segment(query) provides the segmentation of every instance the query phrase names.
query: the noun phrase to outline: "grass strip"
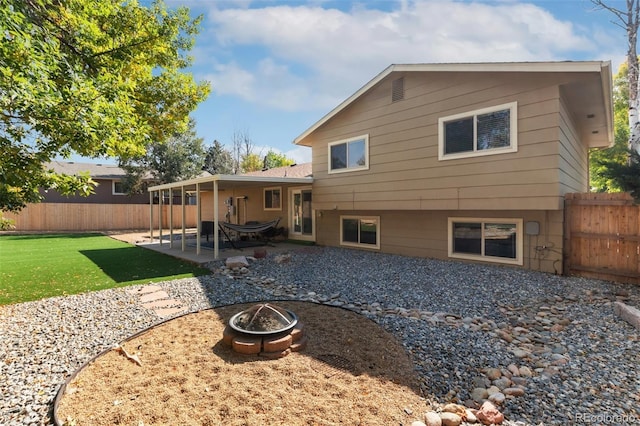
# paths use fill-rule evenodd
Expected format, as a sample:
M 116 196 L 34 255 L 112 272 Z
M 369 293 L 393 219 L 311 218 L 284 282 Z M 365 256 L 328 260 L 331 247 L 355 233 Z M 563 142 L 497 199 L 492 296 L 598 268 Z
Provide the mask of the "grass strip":
M 46 234 L 42 235 L 0 235 L 0 305 L 31 301 L 49 297 L 74 294 L 111 288 L 197 276 L 209 274 L 208 270 L 166 255 L 145 249 L 98 234 Z

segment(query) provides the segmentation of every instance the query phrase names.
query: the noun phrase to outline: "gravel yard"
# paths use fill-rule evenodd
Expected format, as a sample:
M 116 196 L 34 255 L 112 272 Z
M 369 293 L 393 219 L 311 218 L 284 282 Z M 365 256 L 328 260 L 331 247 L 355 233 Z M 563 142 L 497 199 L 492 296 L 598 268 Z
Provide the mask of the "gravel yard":
M 414 360 L 426 398 L 443 403 L 457 402 L 471 406 L 491 394 L 510 424 L 532 425 L 597 424 L 640 424 L 640 331 L 614 316 L 613 304 L 618 298 L 633 306 L 640 307 L 640 287 L 578 278 L 557 276 L 506 267 L 414 258 L 334 248 L 308 247 L 291 253 L 290 260 L 278 264 L 272 256 L 253 262 L 245 273 L 237 273 L 232 279 L 223 268 L 211 276 L 160 283 L 163 289 L 195 311 L 209 307 L 262 300 L 308 300 L 344 307 L 366 315 L 397 336 Z M 152 311 L 143 308 L 124 288 L 0 307 L 0 394 L 0 425 L 47 424 L 50 405 L 61 383 L 84 362 L 128 336 L 160 321 Z

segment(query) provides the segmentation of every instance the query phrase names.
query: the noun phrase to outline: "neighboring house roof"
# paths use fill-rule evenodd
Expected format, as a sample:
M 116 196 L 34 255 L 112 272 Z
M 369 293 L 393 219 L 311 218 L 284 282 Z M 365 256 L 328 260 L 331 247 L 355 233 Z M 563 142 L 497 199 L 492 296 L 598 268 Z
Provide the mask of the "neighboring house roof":
M 276 177 L 289 177 L 293 178 L 306 177 L 312 177 L 312 163 L 304 163 L 302 164 L 297 164 L 258 171 L 245 173 L 242 175 L 253 176 Z
M 53 161 L 45 164 L 46 169 L 52 169 L 57 173 L 70 175 L 74 175 L 83 172 L 88 172 L 93 179 L 123 179 L 126 175 L 126 171 L 118 166 L 110 164 L 80 163 L 78 162 Z M 212 176 L 208 171 L 202 171 L 197 177 L 201 177 Z M 150 175 L 145 179 L 154 180 Z
M 304 139 L 363 95 L 391 74 L 396 73 L 421 72 L 479 72 L 566 73 L 600 73 L 600 84 L 587 83 L 568 86 L 567 93 L 576 109 L 580 126 L 587 126 L 586 116 L 595 115 L 595 120 L 591 116 L 588 121 L 589 131 L 583 135 L 589 146 L 601 146 L 612 145 L 614 141 L 613 124 L 612 80 L 610 61 L 565 61 L 561 62 L 512 62 L 490 63 L 450 63 L 428 64 L 392 64 L 376 76 L 361 88 L 293 140 L 294 145 L 311 146 L 304 143 Z
M 52 169 L 57 173 L 70 175 L 74 175 L 82 172 L 84 173 L 89 172 L 90 176 L 95 179 L 121 179 L 127 174 L 123 169 L 115 165 L 105 164 L 84 163 L 60 161 L 53 161 L 45 164 L 46 169 Z

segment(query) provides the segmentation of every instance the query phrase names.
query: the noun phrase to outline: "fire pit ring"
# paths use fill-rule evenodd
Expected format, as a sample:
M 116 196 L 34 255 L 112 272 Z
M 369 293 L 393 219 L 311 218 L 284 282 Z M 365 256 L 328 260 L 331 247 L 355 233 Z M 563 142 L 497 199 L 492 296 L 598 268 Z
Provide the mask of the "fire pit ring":
M 287 332 L 296 326 L 298 319 L 297 315 L 293 312 L 268 303 L 253 306 L 232 316 L 229 321 L 229 326 L 237 332 L 251 335 L 268 336 Z
M 255 354 L 270 358 L 280 358 L 292 352 L 298 352 L 306 346 L 307 339 L 304 332 L 302 324 L 295 313 L 278 306 L 268 303 L 260 303 L 233 315 L 224 330 L 222 342 L 236 352 L 249 355 Z

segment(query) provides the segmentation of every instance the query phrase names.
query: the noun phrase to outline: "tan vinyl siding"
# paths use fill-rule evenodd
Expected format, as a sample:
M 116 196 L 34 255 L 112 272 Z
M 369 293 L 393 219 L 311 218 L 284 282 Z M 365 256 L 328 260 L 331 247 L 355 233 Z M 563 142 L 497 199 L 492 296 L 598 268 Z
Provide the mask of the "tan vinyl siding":
M 529 211 L 517 210 L 503 213 L 487 210 L 478 210 L 466 211 L 462 214 L 454 210 L 426 211 L 422 212 L 410 211 L 357 210 L 348 212 L 334 211 L 325 211 L 321 216 L 316 218 L 317 234 L 317 242 L 324 246 L 340 246 L 339 223 L 340 215 L 373 216 L 380 216 L 380 251 L 390 253 L 410 256 L 448 259 L 448 238 L 447 221 L 449 217 L 497 218 L 506 217 L 526 221 L 535 221 L 540 223 L 540 234 L 536 236 L 523 235 L 523 268 L 553 273 L 562 271 L 562 212 L 533 210 Z M 536 247 L 549 247 L 545 250 L 536 250 Z
M 271 188 L 276 187 L 281 188 L 281 210 L 264 210 L 263 199 L 263 191 L 265 187 L 255 187 L 241 188 L 222 191 L 219 194 L 219 207 L 218 220 L 223 221 L 228 221 L 226 216 L 228 209 L 224 202 L 227 198 L 232 197 L 237 214 L 239 209 L 243 209 L 240 213 L 241 223 L 252 221 L 264 222 L 280 217 L 279 226 L 288 227 L 289 203 L 288 193 L 290 188 L 295 186 L 274 184 L 266 187 Z M 214 221 L 213 192 L 201 192 L 202 212 L 202 221 Z M 237 197 L 243 197 L 246 196 L 246 218 L 244 212 L 244 201 L 238 202 Z M 238 215 L 229 217 L 232 223 L 237 223 Z
M 559 166 L 560 190 L 561 194 L 584 192 L 588 191 L 588 148 L 580 143 L 580 136 L 577 132 L 573 117 L 570 114 L 563 98 L 561 100 L 560 123 L 561 121 L 559 137 L 560 139 Z
M 565 127 L 558 84 L 570 78 L 562 75 L 519 75 L 508 73 L 502 75 L 480 74 L 471 76 L 454 73 L 442 74 L 405 73 L 405 100 L 390 102 L 391 79 L 383 81 L 342 112 L 317 129 L 309 138 L 313 147 L 314 207 L 317 211 L 336 207 L 352 209 L 376 207 L 382 209 L 479 209 L 502 210 L 521 205 L 540 210 L 561 208 L 560 184 L 562 179 L 558 167 L 566 165 L 559 153 L 560 128 Z M 438 161 L 438 118 L 514 101 L 518 102 L 518 152 L 442 161 Z M 369 134 L 370 170 L 327 175 L 328 143 L 362 134 Z

